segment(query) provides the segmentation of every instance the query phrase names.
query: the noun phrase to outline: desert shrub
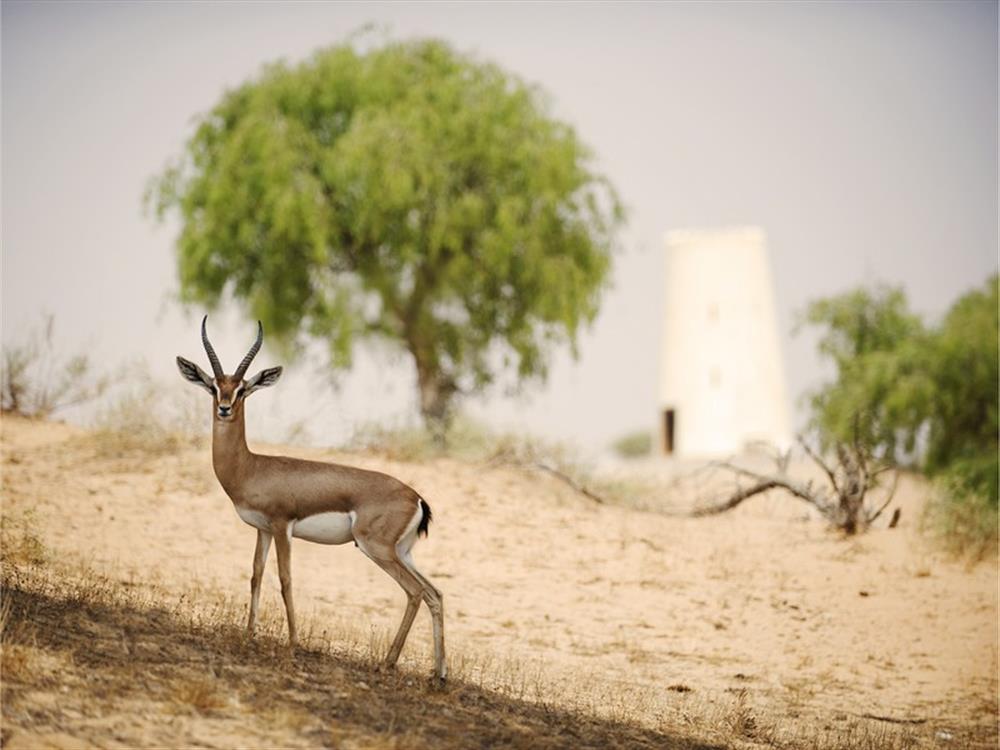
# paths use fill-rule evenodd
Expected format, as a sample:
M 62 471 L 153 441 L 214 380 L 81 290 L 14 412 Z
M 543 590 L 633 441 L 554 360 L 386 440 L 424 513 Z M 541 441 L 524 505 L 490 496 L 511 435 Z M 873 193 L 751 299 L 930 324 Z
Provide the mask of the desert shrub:
M 125 368 L 121 383 L 101 406 L 94 419 L 95 434 L 90 438 L 102 454 L 109 455 L 133 452 L 152 453 L 170 453 L 186 447 L 198 447 L 204 443 L 204 424 L 206 420 L 206 408 L 199 394 L 177 389 L 177 397 L 164 398 L 165 385 L 154 380 L 144 364 L 134 364 Z
M 460 416 L 451 423 L 442 443 L 440 434 L 424 427 L 410 425 L 386 426 L 372 423 L 359 427 L 344 448 L 353 451 L 370 451 L 394 460 L 409 461 L 448 457 L 495 466 L 509 466 L 553 476 L 594 501 L 645 509 L 658 508 L 660 504 L 651 500 L 657 488 L 649 482 L 618 477 L 602 477 L 593 470 L 593 463 L 574 447 L 563 442 L 512 432 L 498 432 L 468 417 Z
M 938 325 L 927 325 L 909 310 L 901 289 L 858 290 L 812 303 L 806 312 L 805 323 L 823 328 L 818 349 L 835 364 L 835 378 L 810 395 L 814 424 L 827 445 L 838 442 L 861 445 L 880 458 L 914 465 L 936 481 L 938 491 L 932 515 L 941 525 L 942 534 L 974 549 L 995 544 L 998 497 L 998 474 L 1000 379 L 998 275 L 993 275 L 981 288 L 970 291 L 956 301 Z
M 616 440 L 611 446 L 617 455 L 623 458 L 636 458 L 648 456 L 651 452 L 652 448 L 652 436 L 648 430 L 643 430 L 630 433 L 623 436 Z
M 2 368 L 0 372 L 0 411 L 33 418 L 44 418 L 60 410 L 96 399 L 104 393 L 110 384 L 109 376 L 95 373 L 87 356 L 81 353 L 66 355 L 56 351 L 54 341 L 54 317 L 49 315 L 44 317 L 41 325 L 28 331 L 17 341 L 4 343 L 2 349 Z
M 996 556 L 998 549 L 998 508 L 994 489 L 993 502 L 986 502 L 978 490 L 990 481 L 996 482 L 996 458 L 977 462 L 964 462 L 940 478 L 927 506 L 923 520 L 925 529 L 938 538 L 945 547 L 957 555 L 976 561 L 988 556 Z
M 386 425 L 372 422 L 357 426 L 351 438 L 344 447 L 353 451 L 370 451 L 395 460 L 409 461 L 443 457 L 454 457 L 476 460 L 489 453 L 498 436 L 485 425 L 461 415 L 452 420 L 443 436 L 439 433 L 425 426 L 410 423 Z

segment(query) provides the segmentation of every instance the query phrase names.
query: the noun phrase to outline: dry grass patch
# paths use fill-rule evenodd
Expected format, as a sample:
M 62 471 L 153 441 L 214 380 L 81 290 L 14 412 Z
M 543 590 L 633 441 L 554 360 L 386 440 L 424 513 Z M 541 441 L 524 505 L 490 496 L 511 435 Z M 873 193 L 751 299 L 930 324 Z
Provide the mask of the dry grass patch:
M 213 732 L 244 732 L 206 743 L 222 747 L 238 745 L 466 748 L 470 746 L 697 749 L 719 747 L 674 731 L 661 731 L 561 707 L 545 693 L 541 674 L 509 664 L 489 672 L 512 692 L 534 696 L 537 700 L 518 700 L 458 678 L 441 689 L 425 677 L 405 671 L 376 672 L 368 659 L 337 655 L 312 646 L 290 654 L 282 642 L 267 633 L 248 639 L 226 600 L 194 619 L 152 598 L 85 570 L 21 569 L 3 565 L 4 601 L 9 601 L 5 631 L 17 637 L 28 632 L 20 623 L 32 622 L 37 650 L 64 660 L 57 687 L 35 679 L 33 669 L 21 669 L 24 682 L 5 682 L 5 728 L 11 732 L 79 731 L 96 746 L 115 743 L 140 746 L 206 744 L 199 722 L 209 722 Z M 50 693 L 58 705 L 95 705 L 108 700 L 143 714 L 112 729 L 61 709 L 33 710 Z M 632 709 L 626 700 L 609 692 L 600 697 L 611 716 L 627 717 Z M 202 664 L 207 673 L 192 675 L 192 664 Z M 381 636 L 369 646 L 382 654 Z M 178 725 L 177 715 L 195 717 Z
M 169 692 L 169 697 L 172 702 L 185 709 L 190 709 L 202 714 L 207 714 L 225 707 L 230 703 L 227 697 L 220 688 L 218 681 L 205 677 L 178 678 L 172 685 Z
M 36 525 L 33 514 L 29 511 L 15 516 L 5 512 L 0 519 L 0 547 L 4 561 L 19 566 L 35 566 L 45 564 L 47 557 L 47 552 L 43 543 L 35 532 Z

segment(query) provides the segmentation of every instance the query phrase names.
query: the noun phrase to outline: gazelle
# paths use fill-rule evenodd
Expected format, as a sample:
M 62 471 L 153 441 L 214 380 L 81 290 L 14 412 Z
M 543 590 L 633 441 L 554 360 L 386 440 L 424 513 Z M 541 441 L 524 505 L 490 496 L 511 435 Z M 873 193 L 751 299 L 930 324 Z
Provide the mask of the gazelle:
M 401 586 L 408 597 L 405 612 L 385 662 L 390 666 L 396 663 L 421 602 L 425 601 L 432 615 L 435 673 L 443 681 L 446 675 L 443 629 L 443 602 L 441 593 L 414 567 L 410 551 L 419 534 L 426 535 L 432 515 L 428 503 L 409 486 L 386 474 L 342 465 L 252 453 L 246 445 L 244 410 L 246 398 L 256 390 L 273 385 L 283 372 L 281 367 L 267 368 L 245 381 L 243 376 L 262 345 L 263 331 L 260 322 L 254 344 L 232 375 L 226 375 L 206 333 L 206 315 L 201 326 L 202 341 L 215 377 L 210 377 L 197 364 L 178 356 L 176 361 L 183 377 L 212 394 L 214 407 L 212 451 L 214 472 L 242 520 L 258 531 L 253 563 L 248 631 L 252 634 L 257 618 L 261 580 L 272 539 L 275 543 L 280 584 L 287 616 L 290 646 L 296 645 L 296 628 L 291 585 L 291 538 L 326 544 L 353 543 Z

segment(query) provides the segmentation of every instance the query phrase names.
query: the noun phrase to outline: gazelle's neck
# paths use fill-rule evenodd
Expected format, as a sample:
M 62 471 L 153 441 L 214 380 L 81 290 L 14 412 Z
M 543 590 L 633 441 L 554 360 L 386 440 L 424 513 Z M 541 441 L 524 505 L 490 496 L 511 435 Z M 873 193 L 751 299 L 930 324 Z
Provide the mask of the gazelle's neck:
M 238 488 L 241 479 L 246 476 L 245 472 L 252 457 L 246 442 L 245 431 L 244 410 L 240 407 L 231 422 L 226 422 L 213 418 L 213 435 L 212 450 L 214 471 L 223 487 L 231 497 Z

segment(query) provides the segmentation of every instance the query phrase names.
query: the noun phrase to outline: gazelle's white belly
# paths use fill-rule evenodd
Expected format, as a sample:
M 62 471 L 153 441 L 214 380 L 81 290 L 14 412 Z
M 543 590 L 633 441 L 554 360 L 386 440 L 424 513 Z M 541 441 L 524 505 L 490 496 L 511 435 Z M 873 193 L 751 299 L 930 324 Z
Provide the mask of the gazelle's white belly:
M 270 522 L 266 515 L 258 511 L 242 507 L 238 505 L 234 505 L 236 512 L 243 521 L 249 525 L 259 530 L 267 532 L 271 532 Z
M 316 543 L 329 544 L 343 544 L 353 540 L 352 532 L 355 514 L 351 512 L 325 512 L 312 515 L 292 522 L 291 531 L 292 536 Z

